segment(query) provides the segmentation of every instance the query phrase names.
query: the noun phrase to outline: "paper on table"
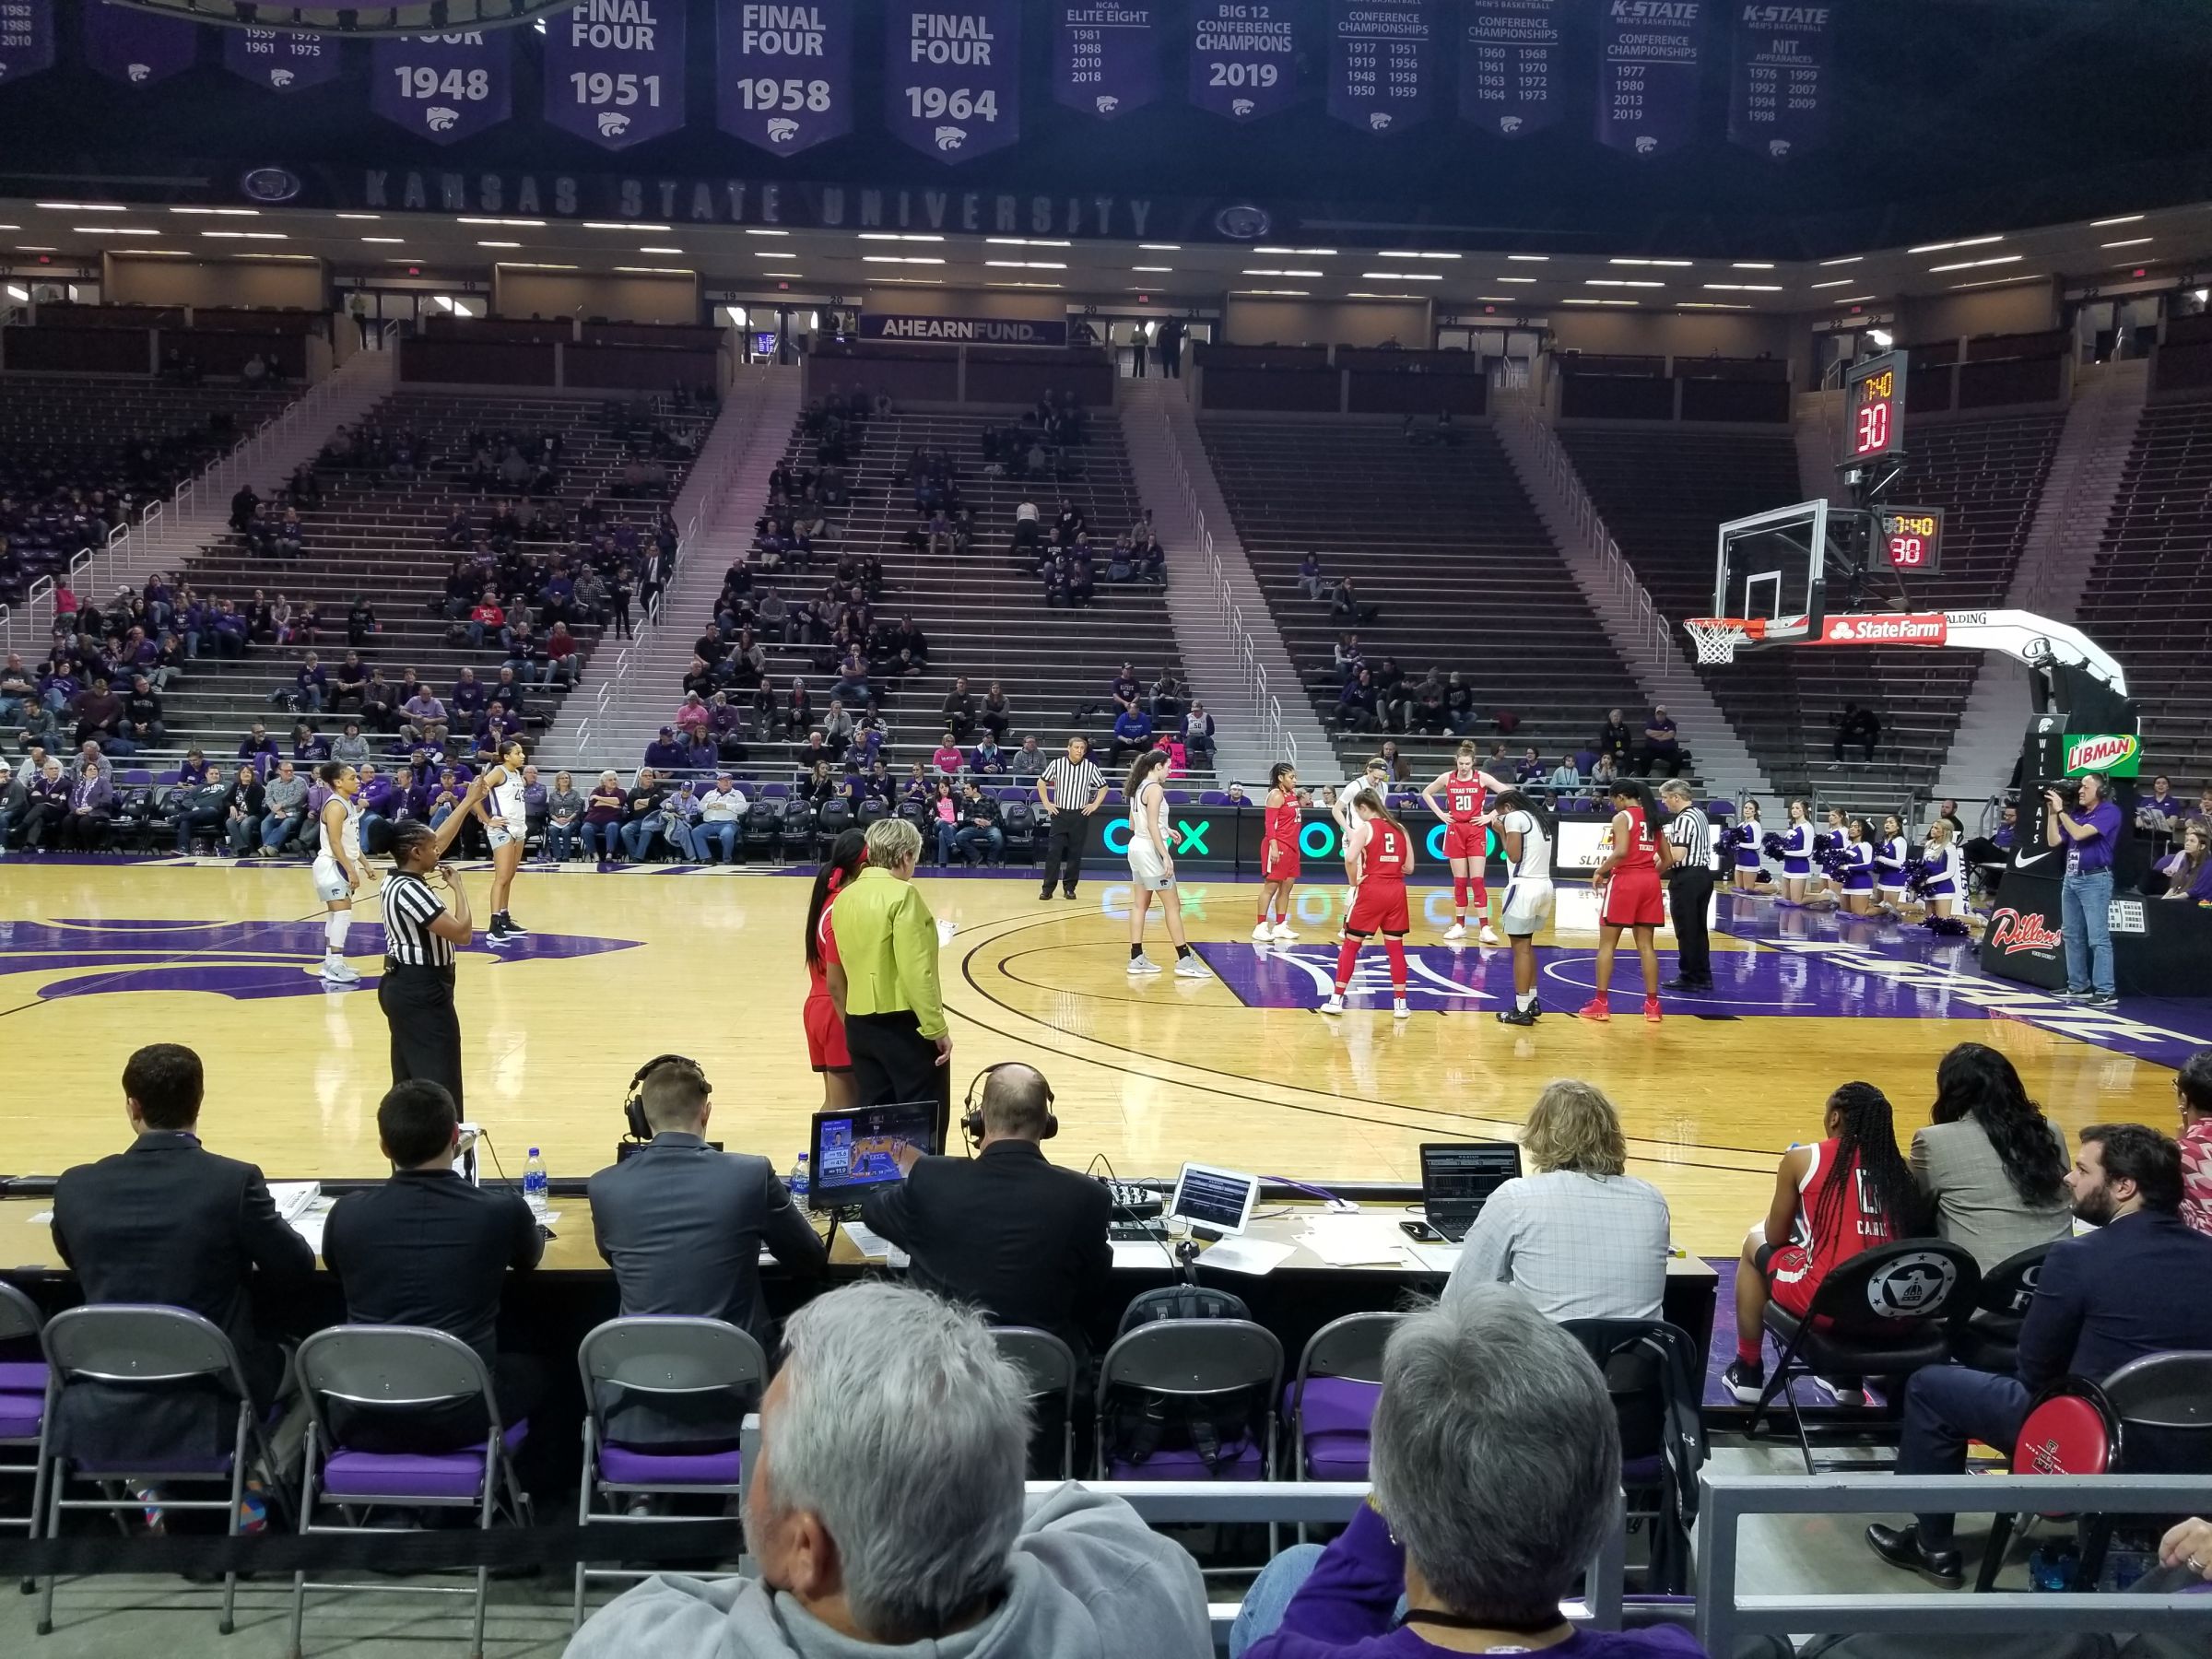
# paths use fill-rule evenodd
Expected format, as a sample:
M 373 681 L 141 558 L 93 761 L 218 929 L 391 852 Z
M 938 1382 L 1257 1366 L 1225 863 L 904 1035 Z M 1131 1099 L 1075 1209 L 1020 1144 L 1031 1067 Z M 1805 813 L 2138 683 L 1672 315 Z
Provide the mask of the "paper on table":
M 1159 1241 L 1111 1241 L 1113 1267 L 1120 1269 L 1147 1269 L 1178 1271 L 1179 1265 L 1170 1253 L 1171 1247 L 1164 1248 Z
M 841 1220 L 839 1226 L 865 1259 L 883 1260 L 891 1267 L 905 1267 L 911 1259 L 907 1253 L 860 1222 Z
M 1402 1268 L 1411 1265 L 1406 1235 L 1399 1230 L 1394 1213 L 1364 1213 L 1357 1214 L 1320 1214 L 1308 1217 L 1300 1241 L 1307 1249 L 1332 1266 L 1383 1265 Z
M 1198 1259 L 1204 1265 L 1253 1276 L 1268 1275 L 1294 1253 L 1293 1245 L 1244 1237 L 1225 1239 L 1204 1251 Z
M 1463 1246 L 1455 1243 L 1436 1244 L 1409 1241 L 1404 1248 L 1423 1271 L 1448 1276 L 1455 1267 L 1461 1256 Z
M 280 1216 L 289 1221 L 305 1213 L 319 1198 L 321 1190 L 318 1182 L 268 1182 L 268 1191 Z

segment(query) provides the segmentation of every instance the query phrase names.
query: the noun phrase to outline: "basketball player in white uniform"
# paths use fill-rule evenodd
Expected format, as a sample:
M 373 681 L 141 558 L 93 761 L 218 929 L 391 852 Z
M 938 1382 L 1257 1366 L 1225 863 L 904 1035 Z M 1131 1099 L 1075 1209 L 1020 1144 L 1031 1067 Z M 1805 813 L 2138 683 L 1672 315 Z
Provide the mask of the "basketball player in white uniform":
M 317 775 L 333 792 L 322 808 L 320 845 L 311 869 L 317 895 L 326 903 L 325 953 L 318 974 L 326 985 L 349 985 L 359 982 L 359 973 L 344 960 L 344 947 L 350 925 L 353 897 L 366 879 L 360 843 L 359 779 L 354 766 L 332 760 L 320 766 Z
M 1174 972 L 1178 977 L 1199 979 L 1210 977 L 1210 971 L 1187 943 L 1175 885 L 1175 873 L 1164 819 L 1164 786 L 1159 775 L 1170 759 L 1164 750 L 1154 749 L 1137 757 L 1124 790 L 1130 816 L 1130 836 L 1127 854 L 1135 890 L 1131 907 L 1129 975 L 1155 975 L 1161 971 L 1144 952 L 1146 918 L 1155 894 L 1159 895 L 1163 922 L 1177 956 Z
M 513 921 L 508 910 L 512 883 L 524 855 L 527 823 L 524 772 L 527 748 L 520 740 L 511 739 L 501 747 L 500 760 L 486 774 L 486 792 L 476 811 L 486 830 L 493 864 L 490 900 L 492 914 L 486 943 L 496 947 L 528 932 Z
M 1515 1006 L 1497 1013 L 1499 1022 L 1518 1026 L 1535 1026 L 1541 1012 L 1535 983 L 1535 937 L 1552 916 L 1554 901 L 1550 837 L 1544 812 L 1532 798 L 1518 789 L 1507 788 L 1495 796 L 1496 824 L 1510 871 L 1498 921 L 1512 947 Z

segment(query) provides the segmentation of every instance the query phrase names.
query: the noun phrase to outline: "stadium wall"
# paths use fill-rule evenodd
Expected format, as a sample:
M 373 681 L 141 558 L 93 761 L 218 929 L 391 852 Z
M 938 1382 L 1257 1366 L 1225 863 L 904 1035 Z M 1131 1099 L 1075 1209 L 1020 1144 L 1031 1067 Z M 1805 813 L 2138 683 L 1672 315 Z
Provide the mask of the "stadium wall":
M 690 324 L 700 322 L 699 283 L 697 276 L 592 276 L 527 271 L 503 265 L 494 266 L 491 308 L 494 315 L 511 318 L 598 317 L 625 322 Z
M 1430 302 L 1352 302 L 1332 304 L 1230 296 L 1224 305 L 1221 339 L 1241 345 L 1300 344 L 1376 347 L 1393 341 L 1407 348 L 1428 348 L 1432 339 Z

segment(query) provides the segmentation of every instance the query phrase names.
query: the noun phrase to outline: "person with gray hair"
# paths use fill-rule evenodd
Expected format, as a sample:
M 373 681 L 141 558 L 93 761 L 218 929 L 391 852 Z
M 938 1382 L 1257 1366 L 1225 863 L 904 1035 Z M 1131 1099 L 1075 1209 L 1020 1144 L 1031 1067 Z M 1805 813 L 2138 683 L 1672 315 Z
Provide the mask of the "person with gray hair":
M 746 1546 L 761 1569 L 759 1579 L 651 1579 L 599 1611 L 568 1647 L 569 1659 L 858 1659 L 888 1649 L 945 1659 L 1028 1659 L 1064 1654 L 1207 1659 L 1212 1651 L 1206 1592 L 1196 1563 L 1179 1545 L 1153 1534 L 1124 1501 L 1068 1485 L 1036 1498 L 1024 1497 L 1028 1386 L 976 1315 L 912 1288 L 866 1282 L 820 1297 L 790 1318 L 783 1363 L 761 1403 L 762 1438 L 743 1513 Z
M 1405 1319 L 1387 1341 L 1371 1444 L 1373 1495 L 1328 1547 L 1303 1545 L 1272 1560 L 1249 1591 L 1230 1638 L 1230 1659 L 1412 1659 L 1488 1651 L 1543 1652 L 1559 1659 L 1653 1659 L 1703 1654 L 1692 1635 L 1676 1629 L 1609 1633 L 1570 1625 L 1558 1606 L 1619 1519 L 1620 1450 L 1617 1418 L 1603 1377 L 1579 1344 L 1509 1286 L 1483 1285 Z
M 845 985 L 843 1011 L 857 1108 L 934 1100 L 938 1107 L 936 1145 L 944 1147 L 949 1135 L 951 1038 L 941 999 L 938 957 L 941 947 L 935 914 L 912 879 L 924 845 L 919 829 L 902 818 L 885 818 L 865 828 L 864 868 L 839 894 L 834 928 Z

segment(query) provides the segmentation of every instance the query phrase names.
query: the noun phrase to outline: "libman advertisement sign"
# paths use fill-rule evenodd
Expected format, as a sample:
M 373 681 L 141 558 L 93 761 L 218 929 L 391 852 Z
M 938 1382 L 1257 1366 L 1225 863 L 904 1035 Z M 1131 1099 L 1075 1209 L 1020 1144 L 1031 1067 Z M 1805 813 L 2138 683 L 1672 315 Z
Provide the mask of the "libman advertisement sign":
M 2130 778 L 2139 775 L 2141 743 L 2137 736 L 2108 734 L 2068 734 L 2064 736 L 2065 775 L 2071 777 L 2092 771 Z

